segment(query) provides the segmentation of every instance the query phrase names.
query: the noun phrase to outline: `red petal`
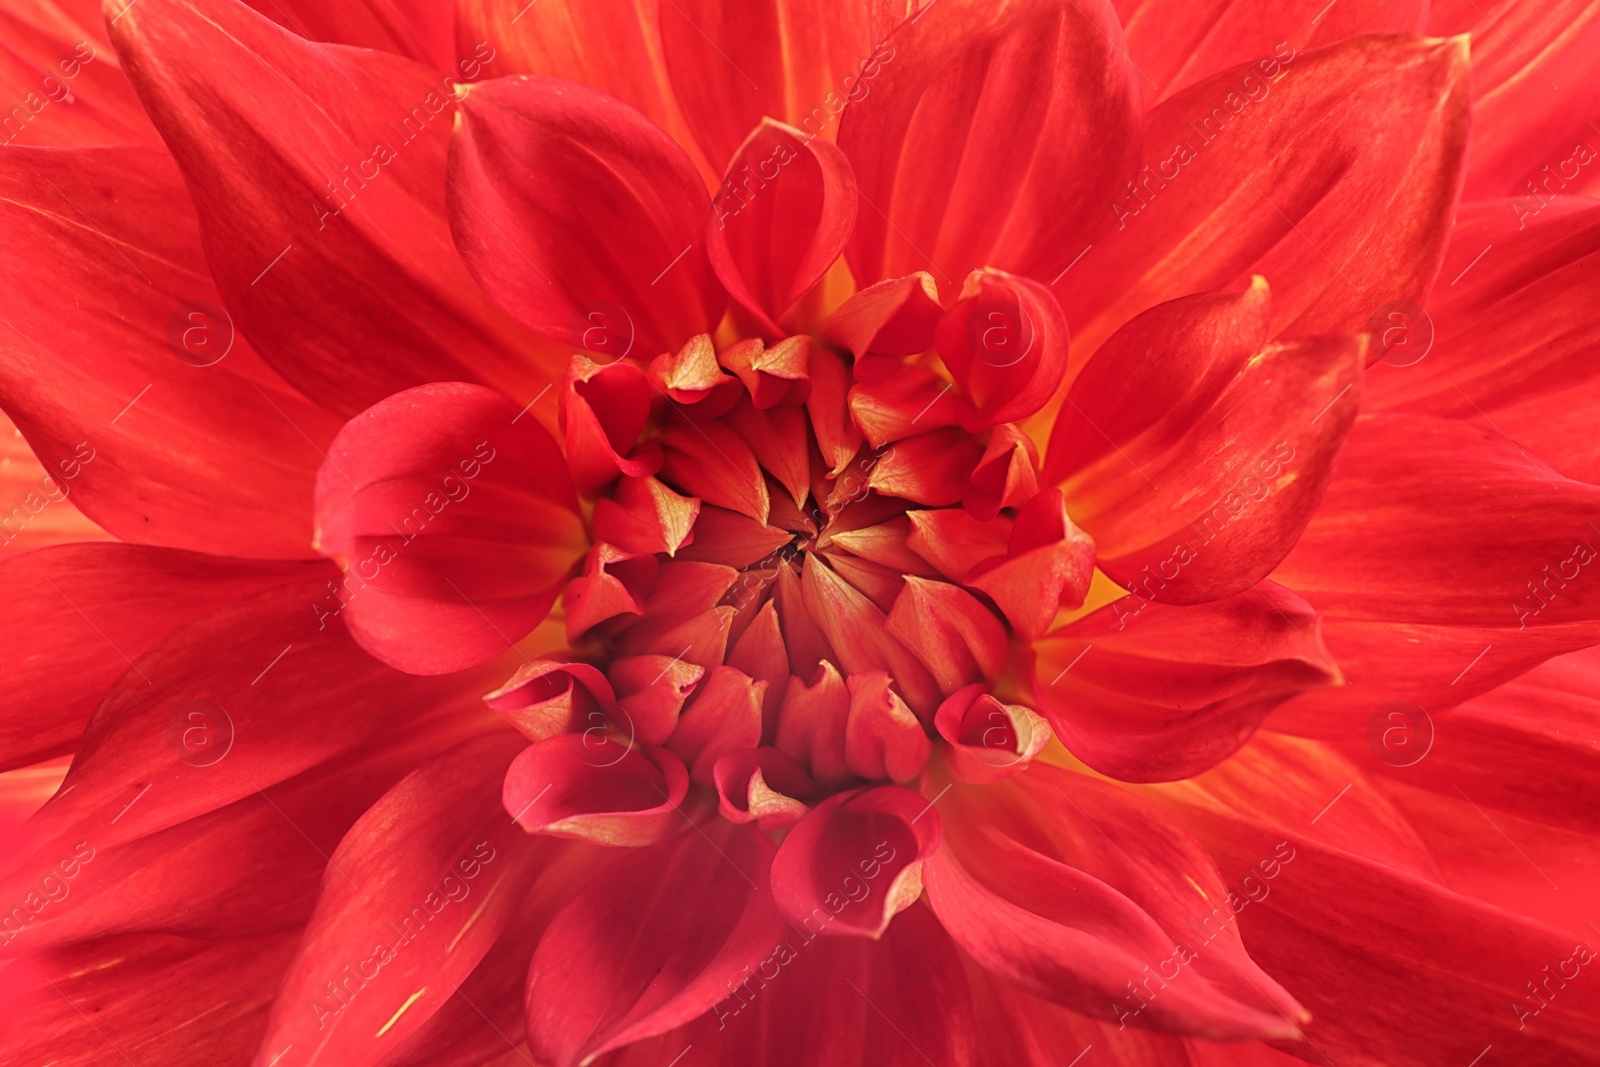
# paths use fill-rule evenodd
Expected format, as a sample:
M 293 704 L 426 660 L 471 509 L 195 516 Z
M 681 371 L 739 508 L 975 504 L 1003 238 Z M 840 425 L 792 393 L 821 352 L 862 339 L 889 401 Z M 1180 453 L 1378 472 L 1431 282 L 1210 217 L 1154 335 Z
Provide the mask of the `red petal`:
M 738 377 L 745 387 L 755 408 L 765 410 L 787 400 L 803 401 L 809 392 L 808 367 L 812 339 L 802 335 L 787 338 L 768 349 L 759 338 L 743 340 L 727 347 L 717 354 L 719 363 Z
M 708 335 L 700 334 L 690 339 L 676 352 L 664 353 L 655 357 L 648 368 L 651 385 L 675 402 L 682 404 L 706 403 L 707 410 L 697 409 L 696 414 L 703 419 L 712 419 L 732 408 L 742 394 L 739 381 L 724 372 L 718 362 L 716 349 Z
M 850 415 L 847 399 L 850 388 L 850 372 L 841 359 L 831 351 L 818 347 L 811 352 L 808 371 L 812 389 L 806 400 L 806 407 L 819 449 L 832 474 L 837 475 L 853 460 L 861 445 L 862 437 Z
M 930 910 L 920 901 L 901 913 L 880 939 L 822 937 L 815 929 L 788 927 L 768 953 L 706 1014 L 690 1025 L 622 1050 L 606 1067 L 661 1067 L 690 1046 L 712 1063 L 759 1067 L 792 1067 L 823 1064 L 870 1064 L 874 1067 L 924 1067 L 928 1065 L 1056 1065 L 1066 1062 L 1049 1054 L 1030 1061 L 989 1057 L 1002 1036 L 987 1029 L 980 1035 L 969 985 L 976 977 Z M 1190 1067 L 1186 1058 L 1180 1066 L 1175 1060 L 1140 1060 L 1141 1067 Z M 1082 1043 L 1061 1043 L 1053 1048 L 1083 1049 Z
M 664 481 L 704 501 L 739 512 L 765 525 L 769 514 L 770 500 L 759 463 L 750 445 L 724 422 L 699 422 L 680 409 L 681 418 L 671 420 L 661 439 L 666 456 L 660 475 Z
M 906 513 L 911 527 L 907 540 L 910 548 L 926 559 L 948 578 L 959 581 L 981 564 L 1005 557 L 1014 522 L 1003 516 L 983 522 L 958 509 L 914 510 Z
M 884 378 L 868 383 L 857 383 L 849 390 L 848 403 L 855 425 L 875 448 L 931 430 L 955 425 L 957 421 L 957 397 L 952 394 L 952 385 L 923 366 L 903 368 Z
M 566 444 L 566 454 L 577 490 L 587 496 L 593 496 L 620 474 L 637 479 L 654 473 L 655 465 L 640 458 L 628 458 L 649 415 L 650 388 L 643 372 L 633 365 L 621 361 L 599 364 L 581 353 L 574 353 L 562 390 L 560 411 Z
M 499 713 L 528 739 L 536 742 L 585 727 L 604 726 L 607 716 L 621 718 L 610 682 L 598 669 L 585 663 L 538 660 L 522 664 L 507 682 L 484 697 L 485 704 Z
M 1600 379 L 1594 354 L 1600 347 L 1600 322 L 1589 312 L 1600 269 L 1600 209 L 1591 201 L 1546 196 L 1463 206 L 1441 272 L 1452 284 L 1441 286 L 1422 321 L 1412 309 L 1393 309 L 1379 320 L 1374 346 L 1388 353 L 1383 363 L 1369 368 L 1365 409 L 1418 412 L 1487 422 L 1573 479 L 1600 483 L 1600 439 L 1588 432 L 1588 414 L 1600 401 Z
M 1021 420 L 1039 409 L 1054 396 L 1067 369 L 1068 329 L 1055 297 L 1046 286 L 1031 280 L 988 269 L 974 272 L 965 280 L 960 298 L 940 320 L 936 332 L 938 354 L 963 392 L 959 418 L 967 430 L 978 433 L 1001 423 Z
M 611 495 L 596 501 L 594 516 L 594 535 L 596 540 L 611 543 L 630 552 L 675 554 L 687 540 L 701 513 L 700 500 L 676 493 L 654 477 L 623 477 Z
M 996 427 L 979 463 L 969 478 L 963 493 L 963 506 L 976 520 L 985 521 L 993 519 L 1001 509 L 1021 507 L 1038 493 L 1038 451 L 1032 440 L 1013 424 L 1003 424 Z
M 535 952 L 528 977 L 526 999 L 530 1048 L 539 1061 L 573 1067 L 598 1053 L 664 1031 L 696 1017 L 725 995 L 727 987 L 768 954 L 781 935 L 782 922 L 767 889 L 773 847 L 755 829 L 714 823 L 702 834 L 690 832 L 648 849 L 627 854 L 584 887 L 554 919 Z
M 580 635 L 602 622 L 623 614 L 643 615 L 642 603 L 655 585 L 659 565 L 654 555 L 627 553 L 611 545 L 600 543 L 591 548 L 584 561 L 582 573 L 567 583 L 563 595 L 566 629 L 569 643 L 576 643 Z
M 506 813 L 527 832 L 573 838 L 616 847 L 639 847 L 653 844 L 683 830 L 684 815 L 679 809 L 690 785 L 684 764 L 669 751 L 640 749 L 591 731 L 550 737 L 522 750 L 505 773 L 502 800 Z
M 1146 79 L 1147 101 L 1150 105 L 1200 80 L 1240 64 L 1254 65 L 1264 78 L 1275 78 L 1299 51 L 1367 33 L 1422 34 L 1429 13 L 1426 0 L 1343 0 L 1329 9 L 1325 0 L 1257 0 L 1193 3 L 1170 0 L 1118 0 L 1131 61 Z
M 845 740 L 846 764 L 857 776 L 870 780 L 889 779 L 903 784 L 916 778 L 927 765 L 932 748 L 917 718 L 890 686 L 890 675 L 880 670 L 852 673 L 846 680 L 850 701 Z
M 675 728 L 684 703 L 695 690 L 706 668 L 677 657 L 649 654 L 616 658 L 608 666 L 608 678 L 616 692 L 619 706 L 626 717 L 630 732 L 638 742 L 648 745 L 662 745 Z
M 0 156 L 0 219 L 13 252 L 0 267 L 0 284 L 15 294 L 5 312 L 9 326 L 0 331 L 0 399 L 39 456 L 85 513 L 123 540 L 239 555 L 291 558 L 311 555 L 305 504 L 320 454 L 337 426 L 290 388 L 234 333 L 200 249 L 196 222 L 178 174 L 163 151 L 128 148 L 86 150 L 14 148 Z
M 889 38 L 896 59 L 843 119 L 839 140 L 855 171 L 863 200 L 878 209 L 861 214 L 847 256 L 860 284 L 929 269 L 946 289 L 985 264 L 1050 279 L 1111 221 L 1101 207 L 1138 160 L 1140 99 L 1133 70 L 1124 57 L 1119 24 L 1109 2 L 1066 4 L 1043 1 L 1000 8 L 980 5 L 926 9 Z
M 762 830 L 778 829 L 797 822 L 809 809 L 797 798 L 809 795 L 815 787 L 811 778 L 795 760 L 776 748 L 759 748 L 727 753 L 716 762 L 714 777 L 719 796 L 719 811 L 723 817 L 737 823 L 758 821 Z
M 452 247 L 445 211 L 445 154 L 454 101 L 438 74 L 399 56 L 307 42 L 237 3 L 220 0 L 143 0 L 120 11 L 109 27 L 141 99 L 179 164 L 198 209 L 208 262 L 238 326 L 276 369 L 317 403 L 340 415 L 351 415 L 404 387 L 443 379 L 481 380 L 531 396 L 566 358 L 541 349 L 475 287 Z
M 846 675 L 873 670 L 883 670 L 895 679 L 901 695 L 919 715 L 930 717 L 941 697 L 933 678 L 910 651 L 889 631 L 885 614 L 816 555 L 807 555 L 803 566 L 802 581 L 804 604 L 836 653 L 836 661 Z
M 1310 527 L 1273 577 L 1305 595 L 1324 617 L 1324 636 L 1351 687 L 1308 696 L 1297 702 L 1296 725 L 1348 723 L 1362 729 L 1374 709 L 1389 699 L 1406 698 L 1434 708 L 1466 700 L 1556 654 L 1591 645 L 1600 634 L 1600 586 L 1581 579 L 1596 542 L 1588 521 L 1600 511 L 1600 488 L 1564 479 L 1487 428 L 1422 416 L 1377 415 L 1359 418 L 1327 496 Z M 1473 576 L 1469 590 L 1460 583 L 1464 573 Z
M 1297 1033 L 1291 1018 L 1304 1015 L 1297 1002 L 1250 960 L 1220 903 L 1227 890 L 1204 848 L 1158 808 L 1108 784 L 1037 762 L 1028 773 L 976 790 L 958 785 L 945 805 L 948 840 L 924 868 L 929 901 L 949 933 L 979 964 L 1034 994 L 1092 1016 L 1168 1031 L 1221 1039 L 1291 1037 Z
M 491 72 L 497 76 L 509 73 L 530 74 L 565 79 L 597 89 L 644 113 L 659 126 L 678 132 L 668 124 L 674 111 L 670 93 L 664 91 L 665 70 L 659 55 L 655 11 L 638 8 L 634 0 L 541 0 L 532 8 L 523 0 L 459 0 L 457 39 L 461 42 L 480 42 L 474 54 L 487 47 L 497 54 Z
M 920 794 L 898 786 L 879 787 L 836 794 L 807 814 L 784 840 L 772 865 L 773 898 L 791 922 L 808 937 L 820 932 L 837 936 L 881 937 L 897 914 L 913 904 L 921 893 L 923 863 L 939 849 L 942 833 L 938 812 Z
M 8 596 L 8 610 L 0 621 L 0 644 L 7 648 L 7 713 L 0 721 L 0 768 L 20 767 L 72 751 L 96 705 L 114 680 L 151 646 L 188 623 L 273 586 L 323 577 L 327 564 L 254 562 L 144 546 L 83 544 L 51 547 L 6 561 L 0 570 Z
M 1288 590 L 1266 582 L 1230 598 L 1195 607 L 1171 606 L 1133 596 L 1118 600 L 1038 642 L 1033 691 L 1063 742 L 1074 754 L 1102 773 L 1128 781 L 1176 780 L 1200 773 L 1238 750 L 1276 706 L 1304 691 L 1332 683 L 1337 673 L 1321 641 L 1316 617 L 1309 604 Z
M 665 132 L 628 106 L 601 93 L 550 77 L 482 82 L 468 90 L 450 152 L 451 225 L 462 254 L 476 278 L 496 301 L 533 329 L 549 337 L 564 338 L 594 310 L 618 316 L 608 356 L 647 355 L 675 347 L 716 325 L 727 299 L 707 260 L 704 229 L 709 207 L 707 194 L 690 160 Z M 572 211 L 572 205 L 592 205 L 593 210 Z
M 868 476 L 867 485 L 879 493 L 930 506 L 949 506 L 960 502 L 965 484 L 981 458 L 981 451 L 968 434 L 954 427 L 945 427 L 896 441 L 877 456 Z
M 1257 770 L 1266 773 L 1244 793 L 1223 767 L 1212 773 L 1217 790 L 1202 808 L 1186 802 L 1177 812 L 1201 837 L 1236 891 L 1230 898 L 1255 957 L 1301 995 L 1313 1018 L 1306 1037 L 1337 1062 L 1369 1055 L 1384 1063 L 1413 1067 L 1445 1061 L 1467 1063 L 1489 1045 L 1513 1049 L 1529 1063 L 1580 1061 L 1599 1038 L 1595 989 L 1580 982 L 1543 986 L 1547 972 L 1579 973 L 1573 944 L 1593 945 L 1589 932 L 1558 930 L 1463 895 L 1375 854 L 1371 837 L 1325 843 L 1323 830 L 1364 793 L 1381 800 L 1360 780 L 1315 827 L 1300 819 L 1280 823 L 1255 802 L 1263 788 L 1280 797 L 1302 768 L 1327 762 L 1316 746 L 1284 751 Z M 1301 810 L 1313 813 L 1352 780 L 1348 771 Z M 1388 1005 L 1407 1004 L 1405 1027 L 1391 1027 Z M 1171 787 L 1174 799 L 1192 801 L 1180 787 Z M 1481 821 L 1479 814 L 1462 804 L 1462 815 Z M 1534 1000 L 1526 983 L 1545 996 Z M 1588 948 L 1577 959 L 1594 958 Z
M 0 97 L 9 102 L 3 131 L 7 145 L 56 145 L 65 146 L 159 144 L 159 137 L 141 108 L 105 33 L 98 3 L 53 4 L 9 4 L 0 14 L 0 36 L 9 44 L 0 65 Z
M 1004 626 L 991 610 L 957 585 L 907 575 L 888 615 L 889 627 L 938 679 L 941 691 L 947 695 L 971 683 L 999 676 L 1010 646 Z
M 690 764 L 696 784 L 713 785 L 713 769 L 719 758 L 730 752 L 759 747 L 762 736 L 762 703 L 767 683 L 753 680 L 741 670 L 727 666 L 714 666 L 680 718 L 678 726 L 669 741 L 669 746 Z
M 317 485 L 317 546 L 346 568 L 345 591 L 320 611 L 323 616 L 342 613 L 365 649 L 412 673 L 445 673 L 488 660 L 525 635 L 545 617 L 586 538 L 561 454 L 547 432 L 531 418 L 518 424 L 518 406 L 495 391 L 459 382 L 410 389 L 378 404 L 347 424 L 331 446 Z
M 815 778 L 826 784 L 836 784 L 848 779 L 851 773 L 846 761 L 845 745 L 851 698 L 844 679 L 830 660 L 824 659 L 816 667 L 809 685 L 797 673 L 789 678 L 778 722 L 776 745 L 782 751 L 807 765 Z
M 1000 703 L 983 684 L 974 684 L 957 691 L 941 704 L 935 716 L 936 729 L 949 746 L 946 756 L 951 773 L 958 781 L 980 784 L 996 781 L 1027 769 L 1028 764 L 1049 742 L 1052 735 L 1047 721 L 1030 709 L 1017 705 Z
M 74 505 L 51 507 L 70 499 L 71 487 L 63 475 L 74 468 L 77 459 L 56 461 L 55 468 L 46 468 L 35 455 L 14 423 L 0 411 L 0 498 L 17 502 L 1 522 L 0 548 L 8 558 L 36 548 L 60 544 L 114 540 L 113 536 L 91 521 Z
M 804 508 L 809 493 L 811 476 L 809 443 L 806 431 L 806 414 L 803 408 L 787 406 L 758 411 L 757 405 L 741 405 L 727 416 L 728 423 L 750 446 L 761 466 L 773 476 L 789 493 L 797 508 Z M 804 347 L 810 349 L 809 338 L 795 338 L 804 342 Z
M 50 953 L 43 960 L 12 963 L 6 984 L 27 986 L 20 1003 L 5 1005 L 8 1025 L 0 1039 L 0 1054 L 17 1063 L 94 1063 L 112 1053 L 154 1061 L 175 1061 L 200 1056 L 212 1063 L 246 1063 L 250 1057 L 283 970 L 294 950 L 294 936 L 280 933 L 258 938 L 205 941 L 156 935 L 138 935 L 92 941 Z M 185 1001 L 199 1013 L 187 1027 L 174 1029 L 167 1014 L 178 1001 Z M 114 1034 L 115 1050 L 107 1041 Z
M 1434 277 L 1454 209 L 1468 120 L 1466 41 L 1370 36 L 1299 56 L 1271 83 L 1254 66 L 1234 68 L 1176 94 L 1147 115 L 1145 163 L 1131 188 L 1103 202 L 1106 217 L 1118 225 L 1055 285 L 1081 351 L 1092 351 L 1118 327 L 1146 308 L 1186 294 L 1235 286 L 1256 272 L 1268 277 L 1274 292 L 1272 334 L 1296 336 L 1363 331 L 1375 310 L 1389 300 L 1422 301 Z
M 856 219 L 855 182 L 842 152 L 828 141 L 806 138 L 801 131 L 766 118 L 749 135 L 733 157 L 713 204 L 707 242 L 711 263 L 731 296 L 754 315 L 771 338 L 784 336 L 779 323 L 786 312 L 824 275 L 842 250 Z
M 485 41 L 457 64 L 454 11 L 422 0 L 357 0 L 336 5 L 324 5 L 311 0 L 248 0 L 258 12 L 309 40 L 350 45 L 396 53 L 433 66 L 451 76 L 471 81 L 479 77 L 496 53 Z
M 384 1063 L 446 1002 L 512 919 L 531 876 L 536 850 L 507 821 L 494 786 L 522 739 L 505 730 L 458 747 L 426 763 L 388 793 L 354 825 L 328 863 L 332 875 L 286 975 L 261 1048 L 276 1051 L 293 1044 L 310 1057 L 327 1056 L 330 1062 L 364 1065 Z
M 1095 542 L 1068 517 L 1061 491 L 1053 489 L 1040 493 L 1021 509 L 1009 539 L 1005 559 L 982 564 L 964 578 L 965 584 L 989 594 L 1019 634 L 1029 640 L 1044 632 L 1060 607 L 1076 607 L 1084 601 L 1095 564 Z
M 47 851 L 66 841 L 67 851 L 92 827 L 95 848 L 109 848 L 225 806 L 331 758 L 346 755 L 383 733 L 416 729 L 418 720 L 461 692 L 463 679 L 421 679 L 395 672 L 363 653 L 340 626 L 319 627 L 311 607 L 324 592 L 320 582 L 296 582 L 272 588 L 185 626 L 153 646 L 109 689 L 90 722 L 65 785 L 33 821 Z M 190 723 L 207 728 L 214 750 L 185 735 Z M 227 770 L 218 774 L 215 765 L 226 760 Z
M 911 274 L 878 282 L 855 293 L 834 312 L 823 327 L 824 335 L 835 344 L 851 351 L 858 361 L 870 352 L 891 356 L 917 355 L 933 348 L 935 328 L 944 311 L 940 305 L 937 284 L 930 273 L 919 271 Z
M 1137 317 L 1108 341 L 1074 385 L 1052 435 L 1044 481 L 1062 480 L 1081 524 L 1095 538 L 1099 566 L 1114 580 L 1146 597 L 1193 604 L 1232 595 L 1262 579 L 1287 555 L 1314 512 L 1332 475 L 1333 463 L 1357 411 L 1365 346 L 1361 338 L 1322 338 L 1254 348 L 1264 324 L 1265 286 L 1255 285 L 1241 296 L 1204 294 L 1163 304 Z
M 1438 0 L 1430 5 L 1426 31 L 1432 36 L 1472 34 L 1473 131 L 1465 193 L 1470 199 L 1530 193 L 1526 182 L 1546 189 L 1547 174 L 1569 167 L 1575 143 L 1590 142 L 1593 131 L 1587 123 L 1600 90 L 1600 74 L 1592 60 L 1600 41 L 1600 11 L 1585 3 L 1558 3 L 1538 6 L 1509 3 L 1481 4 L 1466 0 Z M 1554 190 L 1562 189 L 1558 174 Z
M 689 126 L 714 171 L 720 172 L 752 127 L 769 115 L 805 129 L 807 140 L 833 139 L 840 114 L 848 104 L 864 97 L 895 52 L 883 40 L 893 26 L 905 16 L 908 5 L 903 1 L 838 4 L 815 0 L 676 0 L 659 15 L 664 59 Z

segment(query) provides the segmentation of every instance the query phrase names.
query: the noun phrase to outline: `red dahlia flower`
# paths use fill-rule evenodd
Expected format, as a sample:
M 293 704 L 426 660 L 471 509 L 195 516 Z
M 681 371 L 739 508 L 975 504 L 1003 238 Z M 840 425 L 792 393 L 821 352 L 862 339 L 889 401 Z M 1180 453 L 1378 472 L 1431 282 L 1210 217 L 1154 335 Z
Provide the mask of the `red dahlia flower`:
M 1116 0 L 460 0 L 106 0 L 4 0 L 0 401 L 16 428 L 2 466 L 5 714 L 0 720 L 0 1064 L 611 1064 L 1563 1064 L 1599 1061 L 1597 738 L 1600 342 L 1597 3 Z

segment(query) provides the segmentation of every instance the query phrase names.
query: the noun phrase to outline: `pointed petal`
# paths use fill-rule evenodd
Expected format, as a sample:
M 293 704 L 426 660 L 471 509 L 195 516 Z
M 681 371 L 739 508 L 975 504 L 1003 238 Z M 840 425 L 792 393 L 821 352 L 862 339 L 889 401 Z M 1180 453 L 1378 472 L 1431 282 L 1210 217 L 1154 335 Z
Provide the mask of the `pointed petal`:
M 1040 2 L 944 4 L 928 8 L 888 38 L 897 59 L 845 115 L 838 140 L 853 167 L 863 199 L 880 210 L 861 214 L 847 254 L 854 274 L 862 285 L 927 269 L 949 290 L 970 271 L 986 265 L 1049 279 L 1112 221 L 1100 207 L 1134 167 L 1139 153 L 1140 102 L 1133 69 L 1126 61 L 1118 20 L 1109 2 L 1066 3 Z
M 926 767 L 932 748 L 917 718 L 890 686 L 890 678 L 885 671 L 854 672 L 845 680 L 851 700 L 845 739 L 846 764 L 857 776 L 869 780 L 890 780 L 906 784 L 917 777 Z
M 198 214 L 208 262 L 237 325 L 275 369 L 316 403 L 346 417 L 403 388 L 440 379 L 481 380 L 529 397 L 558 374 L 566 355 L 541 348 L 478 290 L 452 247 L 445 211 L 445 154 L 455 103 L 436 72 L 398 56 L 306 41 L 239 4 L 222 0 L 144 0 L 117 12 L 110 31 L 142 101 L 182 170 Z
M 1290 1037 L 1296 1032 L 1290 1020 L 1304 1014 L 1295 1001 L 1251 960 L 1228 921 L 1232 914 L 1214 906 L 1226 893 L 1219 873 L 1197 841 L 1155 807 L 1115 787 L 1047 765 L 1035 764 L 1029 773 L 981 788 L 955 786 L 945 807 L 947 843 L 925 866 L 929 901 L 948 931 L 981 965 L 1030 992 L 1095 1017 L 1219 1039 Z
M 272 586 L 326 577 L 326 564 L 254 562 L 167 549 L 111 543 L 54 546 L 6 561 L 0 569 L 10 606 L 0 621 L 0 643 L 7 651 L 7 713 L 0 721 L 0 768 L 19 767 L 71 752 L 96 706 L 111 684 L 146 650 L 184 625 Z
M 1308 603 L 1285 588 L 1266 582 L 1230 598 L 1194 607 L 1170 605 L 1131 595 L 1045 637 L 1037 645 L 1033 690 L 1061 740 L 1073 753 L 1100 772 L 1127 781 L 1173 780 L 1192 776 L 1225 759 L 1245 743 L 1274 708 L 1298 694 L 1334 682 L 1335 668 L 1320 639 L 1316 617 Z
M 1272 335 L 1302 336 L 1363 330 L 1376 309 L 1395 299 L 1422 304 L 1436 273 L 1458 193 L 1468 120 L 1466 41 L 1369 36 L 1297 56 L 1274 83 L 1260 77 L 1255 65 L 1233 68 L 1176 94 L 1147 115 L 1145 160 L 1132 188 L 1110 199 L 1102 210 L 1118 225 L 1055 285 L 1081 351 L 1090 351 L 1141 310 L 1186 294 L 1229 287 L 1258 272 L 1274 287 Z
M 1203 294 L 1170 302 L 1138 316 L 1108 341 L 1074 385 L 1052 435 L 1044 481 L 1062 483 L 1099 552 L 1098 564 L 1113 580 L 1150 598 L 1196 603 L 1233 595 L 1263 578 L 1287 555 L 1319 504 L 1358 406 L 1365 345 L 1360 337 L 1327 337 L 1255 348 L 1265 310 L 1265 286 L 1255 284 L 1243 294 Z
M 857 205 L 853 175 L 843 153 L 830 142 L 808 138 L 795 128 L 765 118 L 748 136 L 733 157 L 713 204 L 707 245 L 712 266 L 729 294 L 758 320 L 771 338 L 783 337 L 780 323 L 785 313 L 823 276 L 843 249 L 855 221 Z
M 965 584 L 989 594 L 1005 614 L 1014 629 L 1029 640 L 1044 632 L 1060 607 L 1076 607 L 1084 601 L 1095 564 L 1096 543 L 1073 523 L 1065 509 L 1064 498 L 1059 490 L 1048 490 L 1037 495 L 1020 509 L 1009 538 L 1005 559 L 981 565 L 964 578 Z
M 284 981 L 261 1047 L 276 1050 L 295 1044 L 310 1055 L 362 1066 L 381 1064 L 454 994 L 453 989 L 487 952 L 519 906 L 539 854 L 535 845 L 508 824 L 495 785 L 523 738 L 509 731 L 500 731 L 458 747 L 423 765 L 391 790 L 356 823 L 330 859 L 330 869 L 343 874 L 329 880 Z
M 247 556 L 293 558 L 311 555 L 305 505 L 320 453 L 336 429 L 335 422 L 286 385 L 236 333 L 202 254 L 197 223 L 179 175 L 165 152 L 144 148 L 18 149 L 0 155 L 0 220 L 13 253 L 0 264 L 0 283 L 12 294 L 0 334 L 0 400 L 45 465 L 66 476 L 78 507 L 122 540 Z
M 935 336 L 940 357 L 964 394 L 960 399 L 960 421 L 970 432 L 981 432 L 1000 423 L 1018 421 L 1037 411 L 1054 396 L 1067 369 L 1068 328 L 1054 295 L 1041 283 L 988 268 L 968 275 L 956 304 L 939 320 Z
M 641 355 L 664 351 L 716 326 L 727 299 L 707 260 L 704 228 L 709 212 L 708 196 L 690 160 L 665 132 L 625 104 L 596 91 L 551 78 L 507 79 L 479 83 L 467 91 L 451 146 L 449 177 L 451 230 L 473 276 L 498 303 L 537 332 L 559 340 L 596 308 L 619 314 Z M 591 204 L 595 210 L 570 211 L 572 204 Z

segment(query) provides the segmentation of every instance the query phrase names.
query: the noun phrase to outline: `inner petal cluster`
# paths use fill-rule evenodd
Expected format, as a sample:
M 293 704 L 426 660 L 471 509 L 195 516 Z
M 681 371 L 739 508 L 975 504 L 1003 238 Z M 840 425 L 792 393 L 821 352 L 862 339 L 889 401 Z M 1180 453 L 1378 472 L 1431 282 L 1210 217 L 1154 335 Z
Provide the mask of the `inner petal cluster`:
M 1012 425 L 972 432 L 959 425 L 948 382 L 915 362 L 881 368 L 864 384 L 847 358 L 809 335 L 716 346 L 704 335 L 647 367 L 576 354 L 563 393 L 562 426 L 577 488 L 592 501 L 593 545 L 562 596 L 570 655 L 527 664 L 487 700 L 535 742 L 508 776 L 507 804 L 526 828 L 635 844 L 654 837 L 654 822 L 686 798 L 691 784 L 715 789 L 723 816 L 773 829 L 797 821 L 821 798 L 854 785 L 917 780 L 941 746 L 960 775 L 974 781 L 1020 764 L 1049 740 L 1048 726 L 1028 708 L 995 695 L 1015 690 L 1014 636 L 1032 632 L 1087 581 L 1093 546 L 1067 519 L 1059 492 L 1037 493 L 1034 452 Z M 1028 503 L 1001 511 L 1008 490 L 1026 481 Z

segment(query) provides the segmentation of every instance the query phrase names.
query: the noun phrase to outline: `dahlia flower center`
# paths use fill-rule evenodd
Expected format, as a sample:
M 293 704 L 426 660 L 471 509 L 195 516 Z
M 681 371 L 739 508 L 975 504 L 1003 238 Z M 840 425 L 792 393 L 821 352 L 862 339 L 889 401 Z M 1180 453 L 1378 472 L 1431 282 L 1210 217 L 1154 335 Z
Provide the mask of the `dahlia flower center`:
M 774 828 L 790 824 L 828 795 L 878 781 L 909 782 L 922 776 L 939 750 L 973 779 L 1007 772 L 1039 751 L 1050 732 L 1033 710 L 1001 702 L 1015 632 L 1034 631 L 1058 606 L 1064 581 L 1054 561 L 1065 543 L 1080 562 L 1091 549 L 1066 518 L 1059 493 L 1035 491 L 1033 449 L 1010 424 L 963 427 L 947 380 L 929 363 L 864 364 L 810 335 L 716 346 L 704 334 L 647 367 L 575 355 L 561 403 L 567 454 L 580 495 L 593 499 L 591 548 L 563 595 L 569 651 L 559 659 L 529 663 L 488 700 L 537 743 L 508 778 L 507 802 L 515 812 L 525 791 L 536 815 L 527 828 L 593 837 L 593 768 L 619 779 L 606 796 L 641 816 L 679 805 L 697 784 L 727 818 Z M 581 763 L 583 783 L 543 801 L 537 787 Z M 597 831 L 609 841 L 621 835 L 614 818 Z

